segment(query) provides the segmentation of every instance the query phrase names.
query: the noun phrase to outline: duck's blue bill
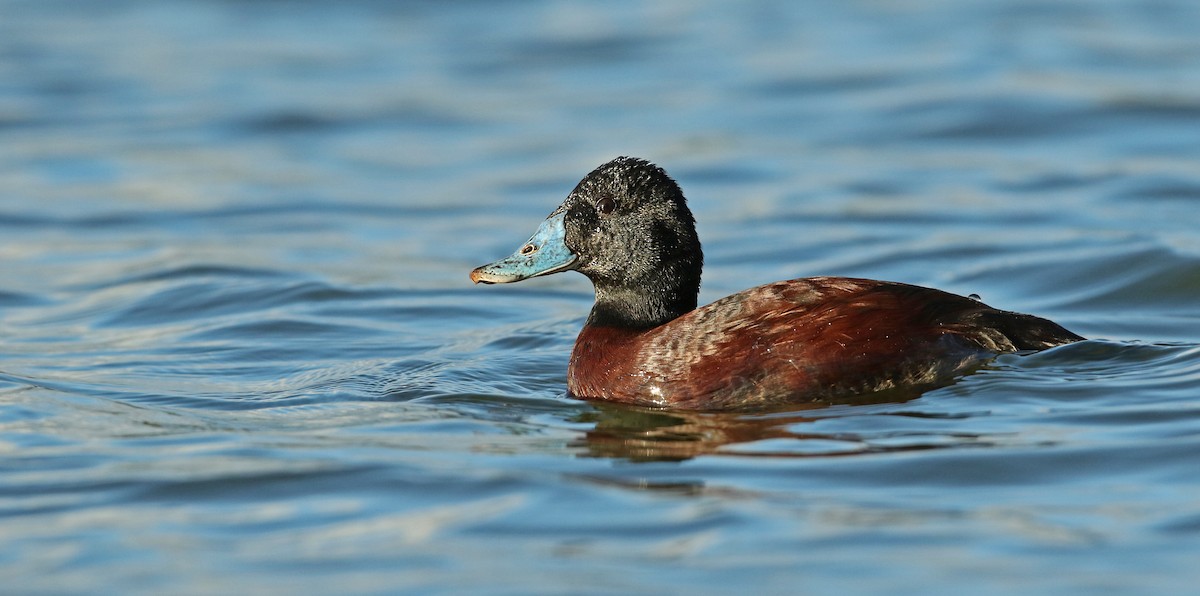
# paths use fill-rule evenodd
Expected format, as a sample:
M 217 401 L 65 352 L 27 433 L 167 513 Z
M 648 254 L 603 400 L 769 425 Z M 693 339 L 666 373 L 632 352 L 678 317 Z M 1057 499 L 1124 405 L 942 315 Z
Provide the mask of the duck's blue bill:
M 552 216 L 543 221 L 533 236 L 515 253 L 503 259 L 474 269 L 469 276 L 474 283 L 510 283 L 541 275 L 545 275 L 573 268 L 578 257 L 565 246 L 564 212 Z

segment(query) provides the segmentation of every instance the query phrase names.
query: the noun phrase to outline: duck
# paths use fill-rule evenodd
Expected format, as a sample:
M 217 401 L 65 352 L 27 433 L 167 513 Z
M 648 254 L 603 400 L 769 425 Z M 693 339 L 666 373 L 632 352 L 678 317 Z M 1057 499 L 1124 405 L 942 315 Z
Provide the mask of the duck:
M 474 284 L 510 283 L 566 271 L 579 271 L 593 283 L 595 302 L 573 346 L 567 372 L 567 392 L 571 397 L 663 409 L 692 410 L 750 410 L 799 403 L 829 402 L 880 391 L 945 386 L 998 354 L 1041 350 L 1085 339 L 1046 318 L 992 308 L 977 298 L 905 283 L 846 277 L 806 277 L 757 286 L 697 307 L 704 258 L 693 217 L 679 184 L 661 167 L 641 158 L 623 156 L 608 161 L 587 174 L 514 254 L 470 271 Z

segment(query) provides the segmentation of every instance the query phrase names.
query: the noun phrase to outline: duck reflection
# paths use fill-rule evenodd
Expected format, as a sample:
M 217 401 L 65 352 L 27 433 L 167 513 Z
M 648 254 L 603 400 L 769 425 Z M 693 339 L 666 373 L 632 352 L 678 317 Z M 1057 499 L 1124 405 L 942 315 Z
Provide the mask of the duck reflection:
M 929 446 L 890 447 L 882 448 L 870 445 L 862 438 L 853 435 L 803 432 L 804 426 L 828 416 L 811 414 L 834 405 L 900 404 L 921 396 L 919 390 L 892 390 L 857 396 L 852 400 L 794 405 L 786 409 L 750 413 L 671 411 L 608 403 L 594 403 L 596 410 L 580 416 L 580 422 L 595 422 L 594 428 L 586 433 L 580 443 L 591 457 L 627 459 L 633 461 L 682 461 L 702 455 L 725 454 L 764 457 L 829 457 L 905 449 L 921 449 Z

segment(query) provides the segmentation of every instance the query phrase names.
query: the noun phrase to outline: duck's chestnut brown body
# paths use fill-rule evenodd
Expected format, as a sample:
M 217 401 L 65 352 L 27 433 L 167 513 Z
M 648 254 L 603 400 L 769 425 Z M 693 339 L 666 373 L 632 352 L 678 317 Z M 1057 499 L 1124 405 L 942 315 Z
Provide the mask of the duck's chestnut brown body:
M 687 409 L 720 409 L 754 407 L 790 401 L 831 400 L 880 390 L 942 383 L 994 353 L 1042 349 L 1081 338 L 1046 319 L 994 309 L 978 301 L 937 290 L 910 285 L 862 279 L 819 277 L 778 282 L 746 290 L 692 311 L 662 326 L 640 330 L 587 323 L 576 341 L 568 372 L 568 392 L 582 398 Z
M 510 257 L 471 271 L 473 282 L 506 283 L 565 270 L 577 270 L 592 279 L 597 302 L 575 344 L 568 371 L 568 391 L 576 397 L 644 405 L 700 410 L 759 407 L 788 402 L 827 400 L 887 389 L 929 386 L 945 382 L 995 353 L 1040 349 L 1084 339 L 1052 322 L 1032 316 L 995 309 L 974 299 L 908 284 L 836 277 L 796 279 L 755 287 L 696 309 L 703 258 L 692 215 L 677 184 L 659 167 L 635 158 L 617 158 L 587 175 L 528 242 Z

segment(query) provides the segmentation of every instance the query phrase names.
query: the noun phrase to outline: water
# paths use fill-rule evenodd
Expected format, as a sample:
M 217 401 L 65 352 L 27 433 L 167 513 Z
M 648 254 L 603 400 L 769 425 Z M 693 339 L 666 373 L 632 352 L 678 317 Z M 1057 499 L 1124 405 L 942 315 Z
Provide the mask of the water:
M 64 2 L 0 1 L 0 576 L 6 589 L 24 593 L 731 593 L 1184 593 L 1196 586 L 1200 553 L 1200 235 L 1200 6 L 1181 1 L 708 3 L 167 2 Z M 567 354 L 592 300 L 586 280 L 571 273 L 504 287 L 470 287 L 467 271 L 513 250 L 586 171 L 619 153 L 655 159 L 681 182 L 697 216 L 708 262 L 701 301 L 774 280 L 823 273 L 927 284 L 1051 318 L 1094 340 L 1029 356 L 1004 356 L 957 384 L 911 399 L 755 414 L 675 414 L 581 403 L 564 397 Z

